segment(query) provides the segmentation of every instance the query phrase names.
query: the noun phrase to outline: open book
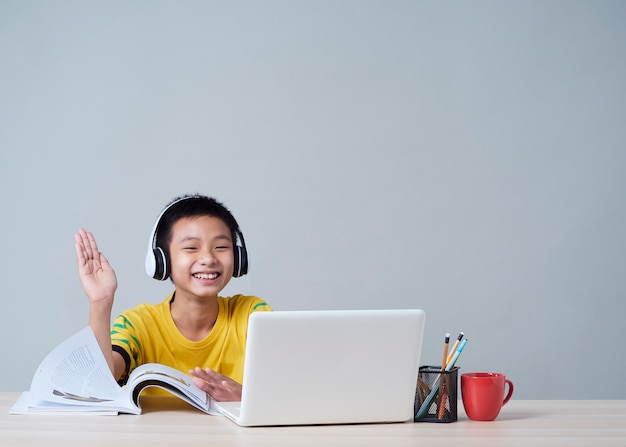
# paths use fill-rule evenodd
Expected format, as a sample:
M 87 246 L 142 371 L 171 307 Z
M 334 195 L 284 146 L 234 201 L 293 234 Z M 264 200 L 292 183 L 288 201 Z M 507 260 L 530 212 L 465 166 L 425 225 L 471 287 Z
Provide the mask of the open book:
M 32 380 L 29 392 L 24 393 L 11 409 L 10 414 L 58 412 L 72 413 L 115 414 L 121 413 L 140 414 L 139 396 L 146 387 L 160 387 L 208 414 L 219 414 L 213 408 L 213 402 L 206 393 L 193 384 L 190 376 L 168 366 L 157 364 L 144 364 L 134 369 L 124 387 L 120 387 L 112 375 L 95 337 L 90 327 L 86 327 L 59 345 L 48 354 L 38 368 Z

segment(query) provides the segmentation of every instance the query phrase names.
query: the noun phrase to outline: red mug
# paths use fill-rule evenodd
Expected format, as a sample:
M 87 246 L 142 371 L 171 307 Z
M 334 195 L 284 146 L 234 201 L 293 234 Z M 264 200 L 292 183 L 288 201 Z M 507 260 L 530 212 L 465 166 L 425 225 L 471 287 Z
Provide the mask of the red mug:
M 463 404 L 467 415 L 471 420 L 480 421 L 491 421 L 496 419 L 502 407 L 509 401 L 513 394 L 514 388 L 512 381 L 506 379 L 505 375 L 500 373 L 484 372 L 470 372 L 461 375 L 461 389 Z M 505 397 L 505 387 L 508 383 L 508 392 Z

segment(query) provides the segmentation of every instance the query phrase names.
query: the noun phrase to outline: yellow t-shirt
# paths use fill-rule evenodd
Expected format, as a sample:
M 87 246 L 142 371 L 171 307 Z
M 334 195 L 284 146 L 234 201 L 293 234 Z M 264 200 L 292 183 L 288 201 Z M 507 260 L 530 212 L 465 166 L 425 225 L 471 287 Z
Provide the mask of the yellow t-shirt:
M 115 320 L 111 330 L 111 337 L 113 349 L 121 353 L 127 362 L 127 371 L 121 381 L 126 381 L 127 376 L 135 367 L 147 363 L 158 363 L 170 366 L 185 373 L 197 366 L 204 368 L 208 367 L 242 384 L 248 320 L 249 314 L 258 311 L 271 311 L 271 307 L 258 297 L 238 295 L 231 297 L 218 297 L 218 316 L 213 328 L 205 339 L 195 342 L 184 337 L 177 328 L 171 316 L 170 305 L 173 294 L 157 305 L 143 304 L 122 313 Z

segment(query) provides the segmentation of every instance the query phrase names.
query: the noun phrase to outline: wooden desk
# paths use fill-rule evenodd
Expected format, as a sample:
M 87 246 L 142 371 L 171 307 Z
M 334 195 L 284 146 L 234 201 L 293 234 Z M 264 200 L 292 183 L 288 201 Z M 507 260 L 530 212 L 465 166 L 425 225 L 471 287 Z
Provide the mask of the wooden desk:
M 255 446 L 272 447 L 381 446 L 385 447 L 404 446 L 475 446 L 479 447 L 528 446 L 626 446 L 626 400 L 614 401 L 552 401 L 512 400 L 504 408 L 495 422 L 474 422 L 467 419 L 459 402 L 459 421 L 447 424 L 423 423 L 285 427 L 242 428 L 223 417 L 205 415 L 175 398 L 145 398 L 141 401 L 145 412 L 140 416 L 124 415 L 117 416 L 59 415 L 9 415 L 8 411 L 20 394 L 0 391 L 0 447 L 25 446 L 71 446 L 137 446 L 202 447 Z

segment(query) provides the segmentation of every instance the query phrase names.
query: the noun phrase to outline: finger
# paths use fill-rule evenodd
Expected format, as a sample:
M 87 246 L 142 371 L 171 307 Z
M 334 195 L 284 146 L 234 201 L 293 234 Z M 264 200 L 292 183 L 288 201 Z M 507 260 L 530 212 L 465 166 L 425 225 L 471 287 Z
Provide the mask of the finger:
M 103 269 L 112 269 L 108 260 L 102 253 L 99 253 L 99 260 L 101 265 Z
M 81 228 L 75 236 L 76 241 L 77 253 L 80 248 L 80 255 L 86 262 L 93 258 L 93 250 L 90 243 L 89 239 L 88 232 Z
M 210 368 L 206 367 L 208 368 L 204 368 L 203 372 L 209 377 L 213 380 L 219 380 L 224 377 L 225 376 L 223 376 Z
M 242 387 L 237 383 L 225 377 L 224 380 L 210 384 L 213 389 L 210 394 L 215 400 L 220 401 L 240 401 L 241 397 Z
M 88 261 L 89 255 L 87 251 L 88 240 L 87 235 L 84 229 L 80 229 L 78 233 L 75 234 L 75 245 L 78 263 L 79 267 L 85 267 Z
M 83 249 L 82 239 L 81 238 L 80 233 L 76 233 L 74 237 L 75 239 L 75 248 L 78 262 L 79 266 L 82 266 L 85 262 L 85 255 Z
M 196 369 L 190 370 L 190 374 L 193 376 L 193 380 L 196 385 L 201 389 L 211 395 L 213 395 L 215 388 L 214 384 L 218 382 L 214 375 L 209 374 L 204 370 L 198 367 L 194 368 Z
M 192 376 L 204 379 L 208 378 L 205 372 L 205 371 L 198 367 L 197 367 L 189 371 L 189 372 Z
M 217 381 L 224 377 L 223 376 L 209 368 L 203 369 L 197 366 L 194 370 L 190 371 L 192 374 L 205 380 L 212 381 Z
M 208 382 L 207 381 L 197 377 L 192 377 L 192 382 L 200 389 L 210 395 L 212 395 L 213 391 L 213 386 Z
M 99 260 L 99 251 L 95 238 L 91 232 L 86 232 L 86 240 L 87 242 L 86 247 L 89 259 Z
M 231 378 L 208 368 L 207 367 L 204 371 L 209 379 L 207 380 L 210 382 L 214 389 L 222 388 L 227 391 L 234 390 L 241 387 L 239 383 L 235 381 Z

